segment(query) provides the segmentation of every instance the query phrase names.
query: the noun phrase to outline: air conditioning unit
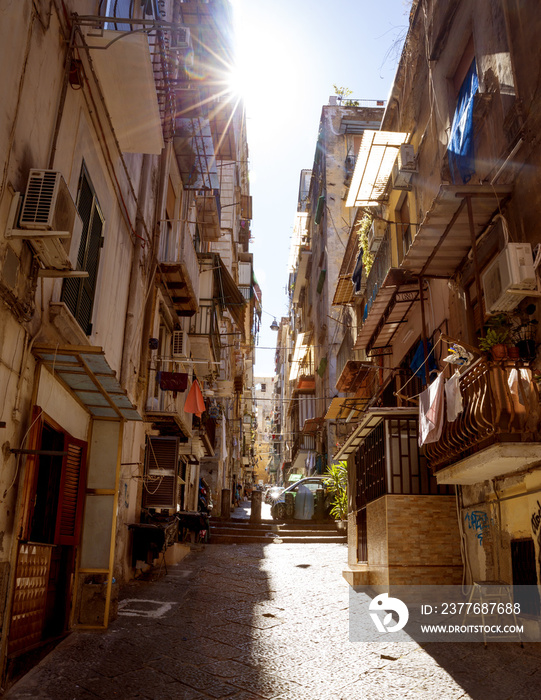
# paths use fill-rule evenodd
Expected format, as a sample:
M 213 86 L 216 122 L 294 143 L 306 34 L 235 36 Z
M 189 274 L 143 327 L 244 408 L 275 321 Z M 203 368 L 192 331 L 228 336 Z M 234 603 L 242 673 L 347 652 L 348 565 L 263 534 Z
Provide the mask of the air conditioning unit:
M 169 46 L 170 50 L 179 51 L 185 51 L 193 47 L 192 46 L 190 33 L 190 29 L 187 27 L 177 27 L 171 32 L 171 36 Z
M 23 202 L 18 192 L 13 199 L 6 232 L 6 238 L 21 238 L 29 241 L 45 268 L 63 270 L 74 270 L 76 260 L 71 260 L 69 256 L 70 249 L 74 251 L 74 258 L 77 254 L 82 230 L 82 222 L 67 185 L 59 171 L 31 169 Z
M 370 253 L 376 253 L 379 248 L 380 244 L 384 237 L 386 230 L 386 223 L 380 220 L 374 219 L 370 228 L 368 232 L 368 245 Z
M 186 360 L 190 358 L 190 340 L 187 332 L 177 330 L 173 331 L 172 340 L 172 354 L 173 358 L 178 359 Z
M 177 437 L 162 436 L 158 437 L 149 436 L 145 453 L 145 475 L 143 493 L 143 508 L 159 508 L 176 510 L 178 506 L 178 488 L 179 484 L 178 471 L 179 441 Z
M 417 173 L 417 167 L 413 145 L 409 144 L 401 144 L 398 149 L 397 159 L 394 164 L 392 172 L 392 185 L 393 189 L 402 190 L 411 190 L 411 180 L 413 173 Z
M 482 282 L 487 313 L 492 314 L 512 310 L 527 296 L 529 292 L 536 289 L 536 275 L 533 263 L 533 258 L 531 244 L 527 243 L 508 243 L 495 259 L 486 269 L 482 276 Z

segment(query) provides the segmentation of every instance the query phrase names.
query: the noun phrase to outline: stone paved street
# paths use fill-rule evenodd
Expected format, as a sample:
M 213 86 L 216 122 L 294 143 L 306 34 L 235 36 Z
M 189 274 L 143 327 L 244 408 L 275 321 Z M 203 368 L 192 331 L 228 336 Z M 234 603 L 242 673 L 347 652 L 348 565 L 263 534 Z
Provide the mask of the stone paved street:
M 355 644 L 348 642 L 348 586 L 340 575 L 346 558 L 345 544 L 274 544 L 265 545 L 211 545 L 190 555 L 166 575 L 156 573 L 155 580 L 133 582 L 121 591 L 121 614 L 106 633 L 74 633 L 4 696 L 7 700 L 89 700 L 102 699 L 200 700 L 206 699 L 249 700 L 268 699 L 283 700 L 396 699 L 435 700 L 522 700 L 541 697 L 541 645 L 491 644 L 488 649 L 472 644 L 429 644 L 422 648 L 416 644 Z

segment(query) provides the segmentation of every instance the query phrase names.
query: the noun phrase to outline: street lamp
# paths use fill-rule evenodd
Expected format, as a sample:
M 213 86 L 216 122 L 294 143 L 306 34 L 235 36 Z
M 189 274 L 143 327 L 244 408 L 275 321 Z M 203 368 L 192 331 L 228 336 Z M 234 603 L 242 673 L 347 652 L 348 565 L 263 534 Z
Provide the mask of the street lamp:
M 275 317 L 270 327 L 270 329 L 274 331 L 278 331 L 279 329 L 279 325 L 277 322 L 276 318 Z

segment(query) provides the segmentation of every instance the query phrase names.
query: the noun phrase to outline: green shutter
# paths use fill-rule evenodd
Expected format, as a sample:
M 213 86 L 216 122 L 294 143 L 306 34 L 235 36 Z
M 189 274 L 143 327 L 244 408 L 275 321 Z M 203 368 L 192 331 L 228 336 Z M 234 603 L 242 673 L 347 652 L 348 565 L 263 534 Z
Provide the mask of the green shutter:
M 319 197 L 315 216 L 315 222 L 316 224 L 320 224 L 322 217 L 325 201 L 325 196 L 324 194 Z
M 316 290 L 318 294 L 321 294 L 323 287 L 326 275 L 326 269 L 322 269 L 320 273 Z

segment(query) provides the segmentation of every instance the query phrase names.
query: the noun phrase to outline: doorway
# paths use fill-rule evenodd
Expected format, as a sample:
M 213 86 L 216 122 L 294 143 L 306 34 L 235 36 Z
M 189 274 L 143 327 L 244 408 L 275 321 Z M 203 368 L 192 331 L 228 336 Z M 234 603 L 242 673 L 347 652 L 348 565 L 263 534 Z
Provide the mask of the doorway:
M 86 442 L 74 438 L 36 407 L 34 411 L 29 444 L 34 454 L 29 455 L 26 466 L 23 512 L 17 556 L 16 577 L 9 633 L 8 654 L 19 655 L 62 636 L 68 631 L 73 589 L 76 553 L 80 536 L 83 496 L 86 483 Z

